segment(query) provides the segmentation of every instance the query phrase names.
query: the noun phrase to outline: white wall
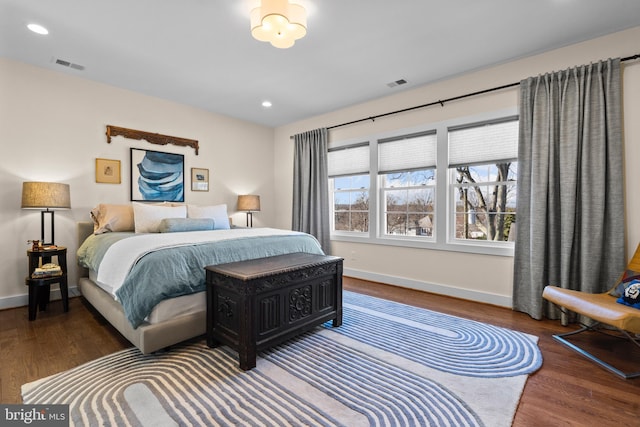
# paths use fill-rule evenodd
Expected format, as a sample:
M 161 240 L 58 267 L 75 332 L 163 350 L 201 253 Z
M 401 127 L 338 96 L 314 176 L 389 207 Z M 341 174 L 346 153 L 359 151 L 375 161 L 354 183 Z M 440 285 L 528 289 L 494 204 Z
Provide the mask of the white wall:
M 278 128 L 275 133 L 275 173 L 277 217 L 276 227 L 290 227 L 291 219 L 293 145 L 290 135 L 321 127 L 325 127 L 520 81 L 528 77 L 608 58 L 631 56 L 640 52 L 640 26 L 632 29 L 553 51 L 460 76 L 433 84 L 409 90 L 381 99 L 333 112 Z M 345 257 L 345 274 L 368 279 L 473 299 L 507 306 L 511 306 L 513 267 L 511 257 L 491 256 L 333 241 L 332 254 Z M 339 141 L 412 126 L 479 114 L 518 106 L 518 87 L 428 108 L 330 130 L 330 139 Z M 640 207 L 640 196 L 634 187 L 640 180 L 640 169 L 636 168 L 640 155 L 640 60 L 623 64 L 625 159 L 627 238 L 626 246 L 628 254 L 640 241 L 640 218 L 635 214 Z
M 76 221 L 89 220 L 88 211 L 98 203 L 127 203 L 129 199 L 129 147 L 144 148 L 184 154 L 186 172 L 192 167 L 210 168 L 210 191 L 202 193 L 186 191 L 186 202 L 200 204 L 227 203 L 236 223 L 244 224 L 244 214 L 235 212 L 236 194 L 257 193 L 261 195 L 262 211 L 253 216 L 255 224 L 290 229 L 291 218 L 293 145 L 289 135 L 518 81 L 527 77 L 611 57 L 635 55 L 639 51 L 640 27 L 403 92 L 380 99 L 273 129 L 225 117 L 182 105 L 0 58 L 0 143 L 3 150 L 0 160 L 0 234 L 4 242 L 0 249 L 0 308 L 26 304 L 27 240 L 40 237 L 39 211 L 20 210 L 21 184 L 28 179 L 70 183 L 72 210 L 56 212 L 56 243 L 69 246 L 70 285 L 75 286 Z M 350 275 L 500 304 L 511 305 L 512 258 L 342 242 L 332 242 L 332 253 L 345 257 L 346 272 Z M 518 106 L 518 92 L 515 88 L 477 97 L 337 129 L 330 132 L 330 139 L 339 140 Z M 623 65 L 625 154 L 626 212 L 628 229 L 626 247 L 629 253 L 640 241 L 640 218 L 633 214 L 640 209 L 640 196 L 635 193 L 635 183 L 640 182 L 640 170 L 634 166 L 640 157 L 640 61 Z M 117 137 L 108 145 L 104 133 L 107 124 L 200 140 L 200 155 L 196 156 L 191 148 L 155 145 Z M 94 165 L 96 157 L 122 160 L 122 185 L 96 184 Z
M 27 240 L 40 238 L 40 211 L 20 209 L 22 181 L 59 181 L 70 184 L 72 210 L 55 212 L 56 244 L 68 246 L 68 263 L 71 267 L 70 286 L 76 286 L 76 221 L 89 220 L 89 210 L 99 203 L 130 203 L 129 147 L 185 154 L 185 202 L 202 205 L 226 203 L 235 223 L 244 224 L 245 215 L 235 212 L 237 193 L 261 194 L 262 211 L 254 215 L 254 226 L 273 224 L 275 216 L 273 169 L 273 129 L 237 120 L 178 104 L 5 59 L 0 59 L 0 136 L 2 151 L 0 158 L 0 233 L 3 243 L 0 248 L 0 308 L 26 304 Z M 163 146 L 116 137 L 107 145 L 105 133 L 107 124 L 198 140 L 200 145 L 198 157 L 192 148 L 169 145 Z M 99 184 L 95 182 L 95 158 L 120 159 L 122 168 L 122 184 Z M 210 192 L 190 192 L 190 167 L 208 168 L 210 173 Z

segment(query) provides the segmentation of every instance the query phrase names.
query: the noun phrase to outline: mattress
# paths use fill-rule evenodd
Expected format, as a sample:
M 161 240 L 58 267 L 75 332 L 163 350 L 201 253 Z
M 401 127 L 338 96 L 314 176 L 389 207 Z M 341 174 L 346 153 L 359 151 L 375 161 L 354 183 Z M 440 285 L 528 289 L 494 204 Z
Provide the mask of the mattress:
M 178 316 L 187 315 L 206 310 L 206 305 L 205 292 L 197 292 L 199 293 L 190 294 L 165 300 L 156 305 L 152 311 L 145 319 L 146 323 L 156 324 Z M 93 270 L 89 270 L 89 278 L 94 284 L 104 290 L 110 295 L 114 296 L 113 288 L 103 283 L 97 282 L 97 273 Z

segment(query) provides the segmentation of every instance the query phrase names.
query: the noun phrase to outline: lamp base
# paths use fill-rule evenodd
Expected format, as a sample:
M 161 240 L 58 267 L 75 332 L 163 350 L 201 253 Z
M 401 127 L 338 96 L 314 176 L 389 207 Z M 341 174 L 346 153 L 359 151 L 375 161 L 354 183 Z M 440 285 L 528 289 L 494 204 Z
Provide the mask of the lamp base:
M 249 211 L 246 213 L 246 217 L 247 227 L 251 227 L 251 229 L 253 225 L 252 222 L 252 213 L 253 212 Z
M 54 212 L 48 209 L 45 211 L 41 211 L 41 239 L 42 245 L 55 245 L 54 240 L 55 242 L 54 235 Z M 51 241 L 46 243 L 45 233 L 45 214 L 50 214 L 51 219 L 50 220 L 50 235 Z

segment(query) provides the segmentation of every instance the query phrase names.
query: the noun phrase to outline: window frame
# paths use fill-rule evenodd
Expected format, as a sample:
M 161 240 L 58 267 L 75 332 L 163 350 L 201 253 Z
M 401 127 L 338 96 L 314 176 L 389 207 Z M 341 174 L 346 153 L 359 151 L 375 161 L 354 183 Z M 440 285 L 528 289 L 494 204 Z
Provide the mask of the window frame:
M 501 256 L 513 256 L 514 246 L 513 242 L 488 241 L 470 241 L 450 238 L 455 235 L 455 225 L 451 219 L 455 214 L 450 208 L 453 204 L 450 182 L 450 170 L 448 166 L 448 129 L 483 122 L 499 121 L 509 117 L 518 116 L 517 108 L 509 108 L 475 115 L 455 118 L 433 123 L 376 134 L 345 141 L 330 143 L 330 147 L 338 147 L 364 141 L 369 141 L 370 166 L 369 171 L 370 184 L 369 189 L 369 233 L 334 231 L 332 222 L 331 241 L 337 241 L 450 251 Z M 378 140 L 401 137 L 405 135 L 427 132 L 435 129 L 437 140 L 436 146 L 435 191 L 434 202 L 435 206 L 433 227 L 434 227 L 433 237 L 415 236 L 386 235 L 382 232 L 384 211 L 381 182 L 378 172 Z M 333 193 L 330 187 L 330 213 L 333 219 Z
M 402 189 L 406 191 L 427 188 L 433 192 L 433 202 L 435 206 L 437 193 L 435 184 L 437 160 L 437 130 L 432 128 L 418 132 L 404 132 L 392 137 L 376 139 L 375 145 L 378 152 L 375 160 L 377 167 L 376 175 L 379 205 L 378 222 L 378 236 L 404 240 L 429 241 L 435 241 L 435 235 L 427 236 L 404 234 L 387 234 L 387 224 L 386 195 L 387 191 L 395 191 L 383 185 L 385 175 L 393 173 L 409 173 L 424 170 L 432 170 L 434 183 L 416 186 L 409 185 L 401 187 L 396 187 L 396 191 Z M 404 143 L 409 144 L 408 153 L 416 157 L 407 159 L 406 155 L 395 159 L 390 163 L 386 159 L 386 167 L 381 168 L 381 164 L 385 163 L 384 154 L 380 148 L 395 145 L 398 150 Z M 424 139 L 432 145 L 423 145 L 421 149 L 416 149 L 414 145 Z M 434 210 L 430 215 L 435 219 L 436 211 Z M 434 221 L 432 228 L 436 226 Z
M 328 185 L 329 189 L 330 211 L 330 240 L 339 240 L 364 242 L 368 242 L 371 236 L 374 216 L 372 214 L 372 203 L 375 203 L 376 197 L 372 193 L 371 170 L 371 160 L 372 156 L 371 151 L 377 151 L 376 147 L 372 147 L 369 138 L 357 138 L 352 140 L 342 141 L 335 143 L 330 141 L 328 151 L 338 151 L 365 146 L 369 148 L 369 170 L 368 172 L 370 180 L 368 189 L 369 195 L 369 202 L 368 221 L 369 223 L 368 232 L 364 232 L 341 230 L 335 230 L 334 192 L 333 179 L 343 176 L 348 176 L 365 175 L 365 173 L 359 173 L 355 174 L 330 176 Z
M 500 248 L 513 249 L 515 243 L 507 241 L 501 241 L 473 239 L 462 239 L 456 237 L 457 215 L 456 196 L 458 188 L 466 185 L 457 184 L 455 168 L 463 166 L 471 167 L 476 166 L 495 165 L 503 163 L 518 163 L 517 153 L 511 153 L 506 149 L 507 153 L 503 153 L 504 158 L 500 157 L 495 157 L 489 160 L 480 160 L 474 159 L 469 163 L 452 163 L 450 158 L 448 158 L 447 169 L 449 205 L 447 210 L 448 216 L 447 220 L 449 225 L 447 239 L 452 244 L 462 243 L 463 244 L 478 245 L 482 247 L 489 246 Z M 450 132 L 454 132 L 458 130 L 478 128 L 489 125 L 496 125 L 515 122 L 519 120 L 518 115 L 511 115 L 498 118 L 469 123 L 459 126 L 450 126 L 447 130 L 447 139 L 449 139 Z M 501 183 L 498 181 L 487 181 L 478 183 L 477 185 L 487 187 Z M 517 192 L 517 179 L 512 182 L 515 186 Z M 508 185 L 510 181 L 502 181 Z M 517 205 L 516 207 L 516 218 L 517 216 Z

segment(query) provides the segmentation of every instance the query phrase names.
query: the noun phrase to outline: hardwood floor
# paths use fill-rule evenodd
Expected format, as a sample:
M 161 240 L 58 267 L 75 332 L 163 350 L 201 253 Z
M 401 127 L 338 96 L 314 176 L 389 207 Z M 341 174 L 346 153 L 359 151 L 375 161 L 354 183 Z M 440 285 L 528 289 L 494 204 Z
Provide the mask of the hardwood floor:
M 623 380 L 599 367 L 553 340 L 551 334 L 569 330 L 576 327 L 563 328 L 558 321 L 537 321 L 524 314 L 509 309 L 344 277 L 345 289 L 421 307 L 520 331 L 538 336 L 544 360 L 542 368 L 528 378 L 514 421 L 514 426 L 640 426 L 640 378 L 633 380 Z M 53 301 L 46 312 L 39 312 L 35 321 L 28 322 L 27 307 L 0 311 L 0 403 L 21 403 L 20 385 L 59 372 L 130 346 L 131 345 L 87 305 L 82 298 L 71 298 L 69 313 L 63 313 L 61 301 Z M 640 355 L 633 356 L 631 347 L 611 344 L 610 337 L 605 341 L 586 337 L 600 345 L 601 351 L 621 363 L 628 363 L 630 359 L 635 363 L 636 370 L 640 369 Z

